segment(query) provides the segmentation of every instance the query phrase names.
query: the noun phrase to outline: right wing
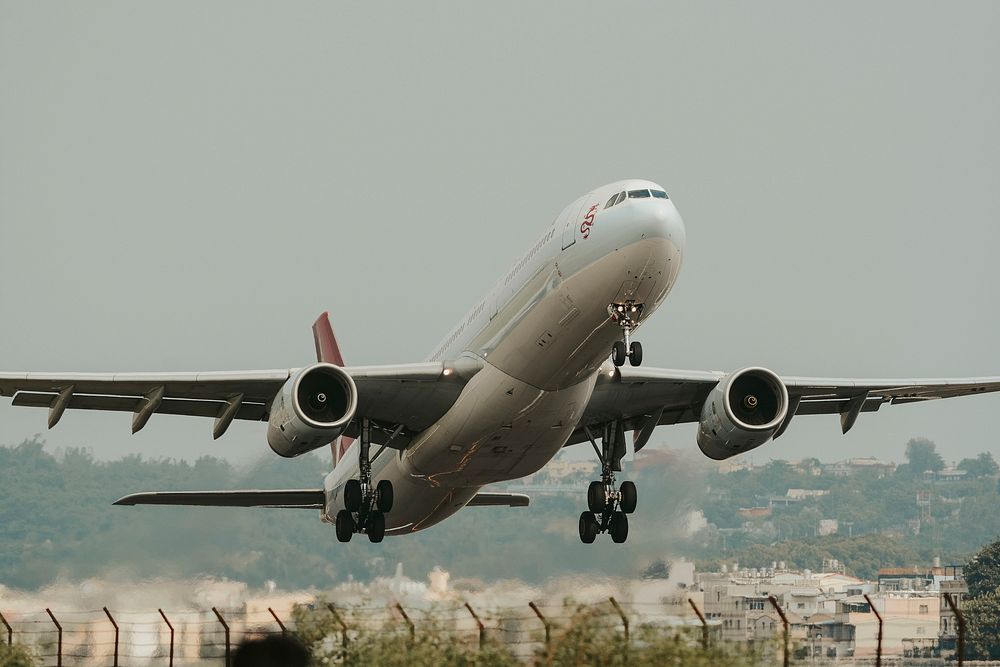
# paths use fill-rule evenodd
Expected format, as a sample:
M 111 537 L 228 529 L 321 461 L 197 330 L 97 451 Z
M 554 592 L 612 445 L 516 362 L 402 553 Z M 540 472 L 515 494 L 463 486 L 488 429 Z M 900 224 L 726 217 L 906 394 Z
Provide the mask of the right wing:
M 588 437 L 584 427 L 594 428 L 616 420 L 621 422 L 625 431 L 635 430 L 635 450 L 641 449 L 656 426 L 699 421 L 702 408 L 709 393 L 728 374 L 715 371 L 693 371 L 642 367 L 610 369 L 606 366 L 601 370 L 591 399 L 584 412 L 579 425 L 567 444 L 586 442 Z M 841 428 L 846 434 L 862 412 L 874 412 L 884 405 L 898 405 L 1000 391 L 1000 377 L 959 378 L 885 379 L 819 378 L 784 376 L 781 380 L 788 390 L 789 408 L 786 418 L 773 437 L 777 438 L 783 433 L 795 415 L 835 414 L 840 416 Z
M 296 369 L 278 370 L 190 373 L 112 373 L 98 374 L 66 373 L 0 373 L 0 396 L 13 396 L 15 406 L 43 407 L 49 409 L 49 428 L 54 427 L 67 409 L 132 412 L 132 433 L 144 427 L 153 414 L 171 414 L 215 418 L 214 437 L 221 437 L 233 419 L 267 421 L 272 401 Z M 423 430 L 441 418 L 456 400 L 470 373 L 446 372 L 442 361 L 414 364 L 350 367 L 344 369 L 355 381 L 358 391 L 358 416 L 386 424 L 403 425 L 405 429 L 396 446 L 404 445 L 410 434 Z M 353 424 L 345 434 L 355 436 Z

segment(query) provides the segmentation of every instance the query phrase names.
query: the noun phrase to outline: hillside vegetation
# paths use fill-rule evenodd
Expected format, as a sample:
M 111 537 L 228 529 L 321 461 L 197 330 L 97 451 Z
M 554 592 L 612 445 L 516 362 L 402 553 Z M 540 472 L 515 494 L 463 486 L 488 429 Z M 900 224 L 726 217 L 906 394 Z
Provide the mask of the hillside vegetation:
M 560 487 L 579 491 L 534 497 L 530 509 L 471 508 L 424 532 L 374 545 L 361 538 L 343 546 L 313 510 L 143 507 L 113 507 L 113 500 L 135 491 L 255 488 L 318 488 L 330 462 L 322 455 L 287 460 L 268 455 L 246 469 L 209 456 L 189 462 L 132 456 L 111 462 L 98 461 L 86 450 L 72 449 L 53 456 L 41 442 L 31 441 L 0 449 L 0 585 L 32 589 L 62 578 L 72 580 L 94 576 L 136 579 L 206 575 L 236 579 L 255 586 L 274 580 L 280 587 L 325 587 L 352 577 L 364 580 L 391 573 L 399 561 L 410 575 L 420 579 L 434 566 L 444 567 L 455 577 L 518 578 L 532 583 L 576 572 L 607 576 L 660 576 L 667 571 L 658 562 L 680 556 L 696 559 L 704 568 L 738 560 L 742 566 L 763 567 L 780 560 L 794 566 L 821 569 L 824 559 L 837 558 L 857 576 L 872 577 L 879 566 L 927 564 L 934 555 L 958 564 L 1000 533 L 996 472 L 984 460 L 970 480 L 941 483 L 915 471 L 927 462 L 903 465 L 890 474 L 858 473 L 844 478 L 815 473 L 822 468 L 807 461 L 794 466 L 781 462 L 728 474 L 719 473 L 697 453 L 655 452 L 632 477 L 639 483 L 640 499 L 626 546 L 603 539 L 588 547 L 578 542 L 576 522 L 585 504 L 587 474 L 557 481 Z M 822 489 L 829 494 L 771 507 L 769 516 L 745 519 L 739 509 L 766 506 L 771 498 L 786 496 L 789 489 Z M 826 536 L 817 535 L 822 519 L 838 519 L 839 533 Z M 689 518 L 701 510 L 709 526 L 691 530 Z M 918 491 L 930 502 L 929 509 L 916 504 Z M 531 483 L 546 486 L 542 475 Z

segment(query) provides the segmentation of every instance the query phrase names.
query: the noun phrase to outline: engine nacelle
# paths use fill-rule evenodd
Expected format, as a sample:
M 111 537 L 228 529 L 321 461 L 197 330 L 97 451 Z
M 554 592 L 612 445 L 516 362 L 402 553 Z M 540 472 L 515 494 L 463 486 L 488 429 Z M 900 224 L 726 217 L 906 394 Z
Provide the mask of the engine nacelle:
M 737 371 L 723 378 L 710 393 L 703 407 L 697 438 L 699 447 L 707 457 L 717 460 L 723 460 L 763 445 L 773 436 L 787 415 L 789 401 L 786 387 L 779 377 L 767 369 L 756 367 Z
M 270 446 L 276 453 L 284 457 L 294 457 L 329 444 L 343 432 L 354 417 L 357 407 L 357 388 L 351 376 L 338 366 L 326 363 L 319 363 L 300 370 L 287 380 L 271 406 L 267 439 Z

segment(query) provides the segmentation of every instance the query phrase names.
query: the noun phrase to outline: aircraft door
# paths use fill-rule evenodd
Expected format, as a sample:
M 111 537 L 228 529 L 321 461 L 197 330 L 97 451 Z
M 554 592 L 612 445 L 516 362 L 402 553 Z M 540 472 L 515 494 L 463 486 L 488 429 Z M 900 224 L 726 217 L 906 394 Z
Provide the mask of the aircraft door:
M 575 202 L 566 208 L 564 212 L 566 216 L 563 220 L 562 237 L 562 249 L 564 250 L 575 243 L 577 231 L 579 215 L 586 200 L 582 197 L 579 204 Z

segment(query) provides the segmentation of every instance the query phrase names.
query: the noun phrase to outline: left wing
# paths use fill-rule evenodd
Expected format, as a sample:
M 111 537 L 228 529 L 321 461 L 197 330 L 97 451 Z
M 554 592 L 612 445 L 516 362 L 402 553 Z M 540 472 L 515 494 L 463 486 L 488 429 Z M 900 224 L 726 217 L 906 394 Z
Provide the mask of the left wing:
M 216 418 L 212 436 L 220 438 L 234 419 L 257 421 L 267 420 L 272 401 L 297 368 L 276 370 L 190 373 L 0 373 L 0 396 L 14 396 L 14 406 L 44 407 L 49 409 L 48 424 L 52 429 L 68 409 L 132 412 L 132 433 L 142 429 L 153 414 L 189 415 Z M 358 388 L 358 416 L 389 424 L 402 424 L 406 432 L 398 443 L 405 444 L 408 435 L 423 430 L 439 419 L 452 405 L 475 368 L 454 373 L 441 362 L 355 367 L 344 368 Z M 346 433 L 353 436 L 356 429 L 353 425 Z
M 715 371 L 689 371 L 668 369 L 623 367 L 616 369 L 606 365 L 601 371 L 591 399 L 568 445 L 588 440 L 583 427 L 595 427 L 617 420 L 622 421 L 625 431 L 635 430 L 635 450 L 645 445 L 655 426 L 699 421 L 702 407 L 709 393 L 728 374 Z M 780 437 L 795 415 L 840 414 L 843 433 L 851 429 L 860 412 L 874 412 L 886 404 L 895 405 L 1000 391 L 1000 377 L 941 379 L 868 379 L 788 377 L 781 377 L 789 394 L 788 415 L 773 437 Z

